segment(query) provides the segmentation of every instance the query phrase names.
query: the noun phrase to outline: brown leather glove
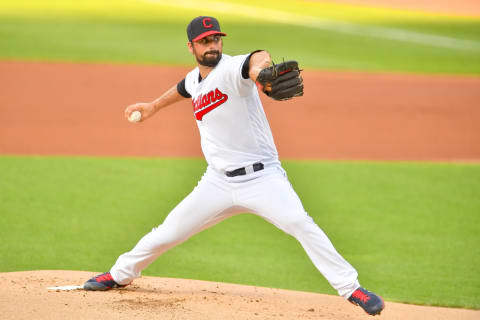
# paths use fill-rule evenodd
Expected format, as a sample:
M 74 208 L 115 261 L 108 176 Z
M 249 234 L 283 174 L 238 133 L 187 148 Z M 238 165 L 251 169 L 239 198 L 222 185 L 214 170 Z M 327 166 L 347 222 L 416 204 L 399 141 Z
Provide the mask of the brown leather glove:
M 257 86 L 268 96 L 276 100 L 286 100 L 303 95 L 303 80 L 300 74 L 300 70 L 298 66 L 298 62 L 293 60 L 287 61 L 278 64 L 274 64 L 271 66 L 261 70 L 256 80 Z

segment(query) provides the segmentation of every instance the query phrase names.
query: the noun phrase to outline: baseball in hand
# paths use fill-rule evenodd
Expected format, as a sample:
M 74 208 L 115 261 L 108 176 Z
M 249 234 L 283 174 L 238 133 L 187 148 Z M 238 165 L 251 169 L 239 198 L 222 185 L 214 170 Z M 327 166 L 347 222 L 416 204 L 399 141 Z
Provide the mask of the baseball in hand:
M 128 119 L 131 123 L 135 123 L 140 121 L 142 116 L 141 112 L 139 111 L 133 111 L 129 117 Z

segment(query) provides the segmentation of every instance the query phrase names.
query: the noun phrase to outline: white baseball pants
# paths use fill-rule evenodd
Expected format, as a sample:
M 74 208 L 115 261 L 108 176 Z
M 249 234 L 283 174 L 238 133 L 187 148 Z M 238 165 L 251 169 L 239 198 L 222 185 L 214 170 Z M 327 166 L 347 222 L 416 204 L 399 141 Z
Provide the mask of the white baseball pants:
M 259 171 L 242 176 L 230 178 L 209 168 L 192 192 L 171 211 L 162 224 L 143 237 L 132 250 L 120 256 L 110 271 L 113 278 L 118 284 L 128 284 L 135 278 L 140 277 L 142 271 L 164 252 L 185 241 L 195 234 L 222 221 L 227 218 L 242 212 L 251 212 L 262 217 L 299 241 L 316 267 L 340 295 L 347 298 L 360 286 L 357 279 L 358 275 L 355 269 L 337 252 L 328 238 L 305 211 L 299 198 L 293 189 L 283 169 L 278 164 Z

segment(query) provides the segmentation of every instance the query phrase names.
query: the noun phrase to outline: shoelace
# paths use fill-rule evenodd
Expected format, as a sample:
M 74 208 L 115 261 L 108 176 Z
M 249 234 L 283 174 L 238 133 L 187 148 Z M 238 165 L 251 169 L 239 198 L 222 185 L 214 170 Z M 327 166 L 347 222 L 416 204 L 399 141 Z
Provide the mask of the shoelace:
M 113 279 L 110 274 L 106 273 L 108 274 L 103 274 L 96 277 L 96 281 L 99 282 L 105 281 L 109 281 L 113 280 Z
M 372 298 L 360 290 L 356 290 L 353 294 L 353 298 L 359 299 L 361 301 L 366 304 L 366 303 Z

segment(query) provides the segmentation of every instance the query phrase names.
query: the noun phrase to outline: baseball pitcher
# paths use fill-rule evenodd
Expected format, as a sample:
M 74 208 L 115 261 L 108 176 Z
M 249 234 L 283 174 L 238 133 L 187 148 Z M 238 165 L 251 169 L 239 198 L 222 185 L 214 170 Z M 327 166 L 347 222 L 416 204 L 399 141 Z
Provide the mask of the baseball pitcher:
M 335 249 L 325 234 L 305 211 L 299 198 L 293 189 L 280 162 L 272 134 L 259 95 L 259 91 L 276 100 L 286 100 L 302 96 L 304 87 L 297 61 L 288 61 L 273 65 L 268 51 L 258 50 L 248 54 L 234 56 L 224 55 L 222 37 L 227 35 L 221 31 L 218 21 L 214 17 L 202 16 L 192 20 L 187 27 L 188 49 L 196 59 L 197 67 L 153 102 L 130 105 L 125 110 L 126 119 L 136 115 L 134 121 L 145 121 L 162 109 L 183 99 L 192 99 L 193 112 L 201 137 L 201 146 L 208 165 L 206 171 L 192 192 L 171 211 L 162 224 L 143 237 L 132 250 L 120 256 L 110 271 L 88 280 L 84 285 L 84 290 L 104 290 L 126 286 L 141 275 L 142 271 L 163 253 L 188 239 L 197 233 L 239 213 L 248 211 L 260 216 L 299 241 L 315 266 L 341 296 L 364 309 L 370 315 L 380 314 L 384 307 L 382 298 L 360 286 L 357 272 Z

